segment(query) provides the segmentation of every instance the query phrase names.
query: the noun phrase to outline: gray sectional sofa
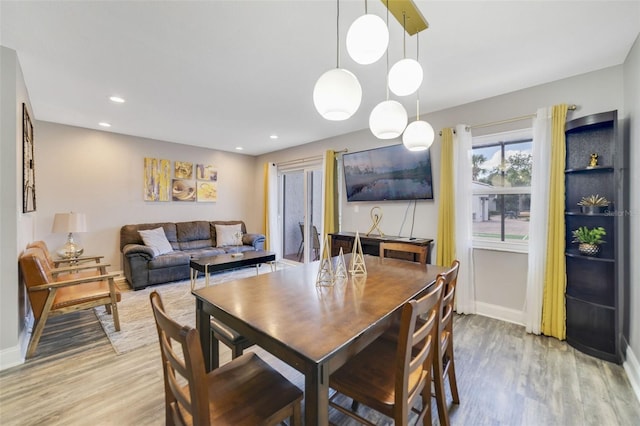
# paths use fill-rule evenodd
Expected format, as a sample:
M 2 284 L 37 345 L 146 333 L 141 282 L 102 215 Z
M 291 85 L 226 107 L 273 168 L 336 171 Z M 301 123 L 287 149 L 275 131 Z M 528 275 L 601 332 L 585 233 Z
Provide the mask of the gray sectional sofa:
M 189 262 L 192 257 L 203 257 L 237 251 L 264 250 L 265 235 L 246 233 L 246 227 L 243 221 L 193 221 L 174 223 L 169 222 L 159 223 L 150 223 L 122 226 L 120 233 L 120 247 L 123 257 L 123 266 L 125 277 L 135 291 L 152 285 L 186 279 L 190 278 L 190 271 Z M 151 230 L 162 227 L 173 251 L 167 253 L 156 255 L 153 249 L 145 244 L 139 232 L 141 230 Z M 240 225 L 242 233 L 242 246 L 233 245 L 217 247 L 216 230 L 215 224 L 222 225 Z

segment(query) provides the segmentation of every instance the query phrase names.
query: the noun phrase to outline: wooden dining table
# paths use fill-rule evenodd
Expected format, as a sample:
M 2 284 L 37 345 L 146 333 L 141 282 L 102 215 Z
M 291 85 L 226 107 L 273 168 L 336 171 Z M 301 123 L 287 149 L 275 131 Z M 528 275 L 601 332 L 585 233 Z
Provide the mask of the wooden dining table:
M 406 302 L 426 292 L 435 281 L 438 274 L 444 272 L 447 268 L 364 255 L 367 274 L 337 281 L 333 286 L 316 286 L 320 262 L 286 268 L 267 274 L 235 280 L 192 291 L 196 299 L 196 320 L 206 365 L 212 369 L 212 355 L 210 325 L 211 316 L 235 330 L 303 374 L 305 378 L 305 425 L 328 425 L 329 376 L 349 359 L 368 345 L 386 330 L 391 323 L 394 313 Z M 344 257 L 348 268 L 350 254 Z

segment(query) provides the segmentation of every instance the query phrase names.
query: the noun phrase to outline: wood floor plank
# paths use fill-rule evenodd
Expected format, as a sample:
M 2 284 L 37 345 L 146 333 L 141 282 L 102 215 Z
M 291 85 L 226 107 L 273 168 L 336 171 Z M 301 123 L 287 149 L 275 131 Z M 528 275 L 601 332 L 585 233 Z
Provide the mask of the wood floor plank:
M 640 424 L 640 406 L 621 366 L 602 361 L 576 351 L 565 343 L 552 338 L 529 335 L 519 326 L 476 315 L 456 316 L 454 323 L 454 346 L 461 405 L 452 405 L 448 390 L 451 425 L 507 425 L 511 426 L 568 425 L 634 426 Z M 123 355 L 116 354 L 92 311 L 83 311 L 53 319 L 47 325 L 35 357 L 22 365 L 0 372 L 0 425 L 162 425 L 164 421 L 164 393 L 158 344 L 144 346 Z M 257 347 L 252 348 L 299 387 L 304 388 L 304 378 L 296 371 Z M 378 425 L 392 425 L 390 419 L 361 406 L 360 413 Z M 348 426 L 356 424 L 332 408 L 329 417 L 333 425 Z M 222 351 L 222 363 L 230 360 L 230 352 L 225 347 Z M 437 411 L 433 402 L 434 424 L 438 424 Z

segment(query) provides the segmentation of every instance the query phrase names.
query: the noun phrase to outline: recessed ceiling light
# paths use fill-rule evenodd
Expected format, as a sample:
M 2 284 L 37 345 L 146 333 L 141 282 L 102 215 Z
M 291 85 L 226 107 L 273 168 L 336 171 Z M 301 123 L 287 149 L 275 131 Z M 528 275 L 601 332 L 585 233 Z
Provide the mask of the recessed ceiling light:
M 278 135 L 274 134 L 272 134 L 271 136 L 270 134 L 270 139 L 274 140 L 278 139 Z
M 117 96 L 112 96 L 109 98 L 112 102 L 117 103 L 124 103 L 125 101 L 126 100 L 121 97 Z
M 106 127 L 111 127 L 111 124 L 106 122 L 101 122 L 97 124 L 101 125 L 99 126 Z
M 242 149 L 244 148 L 239 146 L 234 149 L 241 151 L 244 150 Z

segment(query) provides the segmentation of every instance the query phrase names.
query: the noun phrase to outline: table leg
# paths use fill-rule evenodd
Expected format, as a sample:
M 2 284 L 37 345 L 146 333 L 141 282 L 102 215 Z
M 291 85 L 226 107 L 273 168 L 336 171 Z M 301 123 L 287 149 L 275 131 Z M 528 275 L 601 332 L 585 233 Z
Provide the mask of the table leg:
M 213 370 L 212 359 L 210 321 L 210 315 L 203 311 L 203 302 L 199 299 L 196 298 L 196 326 L 199 333 L 202 348 L 205 367 L 207 372 Z
M 328 425 L 328 415 L 329 405 L 328 401 L 329 391 L 329 381 L 328 366 L 322 364 L 315 365 L 308 369 L 305 375 L 305 425 L 316 425 L 323 426 Z
M 190 270 L 190 276 L 191 290 L 193 291 L 195 288 L 195 283 L 196 285 L 198 271 L 192 268 Z

